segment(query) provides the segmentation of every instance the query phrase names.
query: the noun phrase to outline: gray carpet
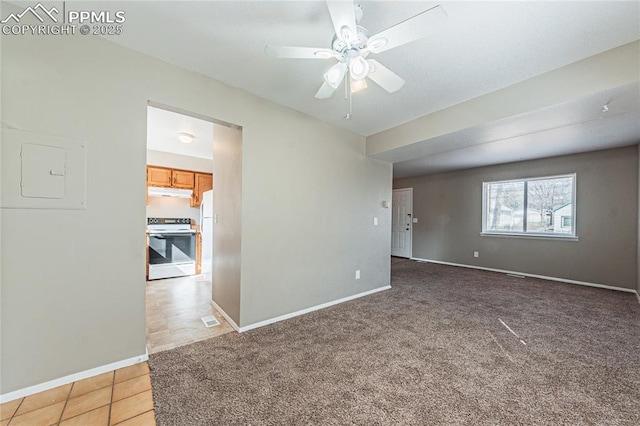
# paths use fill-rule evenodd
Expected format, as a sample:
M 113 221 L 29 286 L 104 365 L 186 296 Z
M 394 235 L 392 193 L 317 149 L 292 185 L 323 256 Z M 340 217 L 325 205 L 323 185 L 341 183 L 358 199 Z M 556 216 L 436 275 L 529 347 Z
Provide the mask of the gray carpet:
M 392 262 L 392 289 L 242 334 L 233 333 L 150 356 L 150 365 L 156 414 L 158 425 L 321 425 L 540 424 L 581 424 L 640 425 L 640 305 L 633 294 L 538 280 L 514 278 L 502 274 L 410 261 Z

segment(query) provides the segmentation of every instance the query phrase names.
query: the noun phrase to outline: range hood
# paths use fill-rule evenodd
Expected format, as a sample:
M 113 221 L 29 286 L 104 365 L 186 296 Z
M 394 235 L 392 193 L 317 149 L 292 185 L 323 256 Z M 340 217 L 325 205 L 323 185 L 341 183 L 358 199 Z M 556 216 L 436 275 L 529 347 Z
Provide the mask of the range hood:
M 188 189 L 169 188 L 159 187 L 148 187 L 148 195 L 151 197 L 163 197 L 186 198 L 191 198 L 193 191 Z

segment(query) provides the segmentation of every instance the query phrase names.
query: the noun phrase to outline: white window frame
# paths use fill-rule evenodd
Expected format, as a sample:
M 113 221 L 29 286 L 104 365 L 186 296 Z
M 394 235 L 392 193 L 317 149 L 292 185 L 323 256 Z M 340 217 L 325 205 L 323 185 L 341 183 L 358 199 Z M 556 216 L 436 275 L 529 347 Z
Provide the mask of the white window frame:
M 576 198 L 577 176 L 575 172 L 571 174 L 557 175 L 505 180 L 497 181 L 487 181 L 483 182 L 482 197 L 482 236 L 522 237 L 531 238 L 544 238 L 578 241 L 577 230 L 576 210 L 577 205 Z M 572 178 L 572 218 L 571 233 L 560 233 L 548 232 L 542 233 L 526 232 L 503 231 L 487 230 L 487 189 L 490 184 L 494 184 L 516 182 L 524 182 L 524 212 L 523 216 L 526 218 L 528 209 L 527 202 L 528 182 L 540 180 L 556 179 L 557 178 Z

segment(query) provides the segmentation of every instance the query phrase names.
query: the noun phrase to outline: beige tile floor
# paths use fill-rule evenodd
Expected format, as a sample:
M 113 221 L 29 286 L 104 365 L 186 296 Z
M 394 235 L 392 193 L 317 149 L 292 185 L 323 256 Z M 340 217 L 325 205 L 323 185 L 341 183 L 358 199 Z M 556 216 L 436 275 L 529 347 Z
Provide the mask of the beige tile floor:
M 148 364 L 145 362 L 96 376 L 1 404 L 0 409 L 0 426 L 17 426 L 21 425 L 40 426 L 58 425 L 63 426 L 79 425 L 86 426 L 109 426 L 113 425 L 130 426 L 135 425 L 139 426 L 156 425 Z
M 202 275 L 194 276 L 148 281 L 146 287 L 147 348 L 150 353 L 154 353 L 225 334 L 234 331 L 228 323 L 211 305 L 211 282 Z M 213 314 L 221 324 L 207 328 L 200 318 Z

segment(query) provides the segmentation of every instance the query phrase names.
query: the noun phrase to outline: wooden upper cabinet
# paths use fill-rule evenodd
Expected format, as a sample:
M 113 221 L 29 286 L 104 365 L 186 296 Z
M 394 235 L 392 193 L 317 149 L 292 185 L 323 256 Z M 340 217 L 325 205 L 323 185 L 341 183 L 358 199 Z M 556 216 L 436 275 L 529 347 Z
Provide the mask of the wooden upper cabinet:
M 193 195 L 190 203 L 191 207 L 197 207 L 201 205 L 202 199 L 202 194 L 207 191 L 213 189 L 213 178 L 212 174 L 200 173 L 196 172 L 194 177 L 195 181 Z
M 147 166 L 147 186 L 158 187 L 168 187 L 188 189 L 193 189 L 195 181 L 194 176 L 194 172 L 192 171 L 179 170 L 155 166 Z
M 172 170 L 172 187 L 176 188 L 193 189 L 194 187 L 194 172 L 189 171 L 177 170 Z
M 172 179 L 172 169 L 151 166 L 147 166 L 147 186 L 166 187 L 171 187 Z

